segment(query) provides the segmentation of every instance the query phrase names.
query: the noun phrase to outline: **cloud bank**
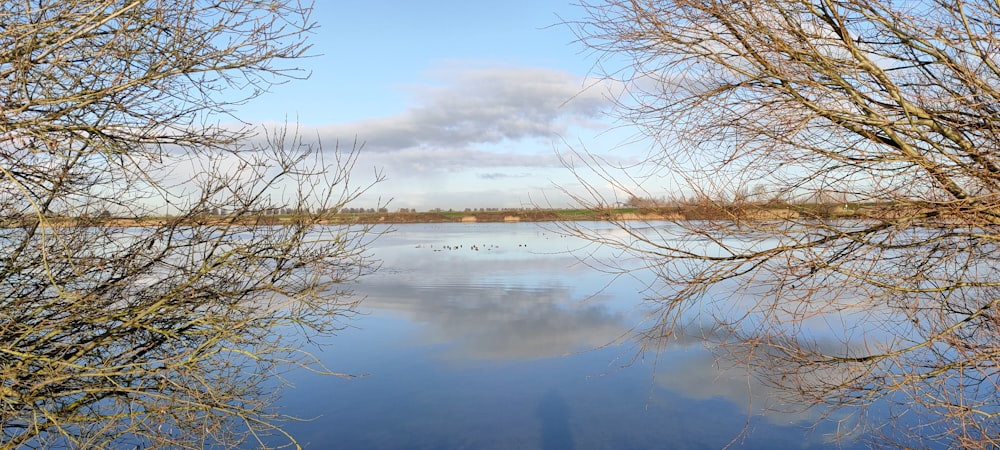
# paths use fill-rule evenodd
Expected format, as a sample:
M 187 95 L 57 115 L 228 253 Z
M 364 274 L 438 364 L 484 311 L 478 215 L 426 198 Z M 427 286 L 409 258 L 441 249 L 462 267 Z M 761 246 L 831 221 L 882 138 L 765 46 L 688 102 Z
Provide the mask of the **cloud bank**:
M 430 72 L 432 82 L 404 87 L 414 102 L 408 109 L 388 116 L 319 127 L 316 131 L 324 141 L 352 142 L 355 138 L 364 143 L 367 153 L 406 152 L 399 155 L 408 160 L 415 158 L 439 160 L 433 165 L 448 167 L 459 163 L 467 167 L 471 163 L 481 167 L 509 165 L 512 158 L 521 152 L 487 151 L 482 148 L 498 144 L 540 139 L 549 142 L 566 134 L 571 126 L 595 126 L 608 104 L 603 90 L 597 86 L 588 88 L 586 79 L 558 70 L 539 68 L 493 67 L 472 67 L 449 63 Z M 549 166 L 558 162 L 549 155 L 540 158 L 518 157 L 520 164 Z
M 425 81 L 400 87 L 408 98 L 407 107 L 383 116 L 318 126 L 298 126 L 300 136 L 317 136 L 327 148 L 355 143 L 363 144 L 355 170 L 362 179 L 373 166 L 388 178 L 358 201 L 368 206 L 393 198 L 393 207 L 421 208 L 506 207 L 524 206 L 535 198 L 548 198 L 554 184 L 575 181 L 556 153 L 565 149 L 564 141 L 583 141 L 582 135 L 596 135 L 609 128 L 604 116 L 610 107 L 609 84 L 560 70 L 453 62 L 440 65 L 425 73 Z

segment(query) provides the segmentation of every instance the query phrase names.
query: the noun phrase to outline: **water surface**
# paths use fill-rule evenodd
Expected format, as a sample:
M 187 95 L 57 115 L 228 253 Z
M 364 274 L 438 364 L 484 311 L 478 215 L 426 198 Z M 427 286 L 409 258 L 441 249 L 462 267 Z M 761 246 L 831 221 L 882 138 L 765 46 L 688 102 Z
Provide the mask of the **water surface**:
M 285 427 L 308 448 L 453 449 L 582 449 L 739 448 L 849 448 L 852 441 L 831 442 L 838 425 L 833 419 L 817 423 L 817 411 L 770 411 L 795 407 L 770 403 L 767 390 L 738 371 L 720 371 L 713 356 L 694 337 L 660 342 L 660 351 L 640 353 L 629 332 L 644 320 L 640 279 L 618 278 L 579 262 L 580 255 L 604 251 L 531 223 L 479 224 L 402 224 L 373 247 L 374 256 L 384 261 L 381 271 L 358 282 L 356 292 L 365 296 L 359 316 L 340 334 L 325 341 L 317 354 L 330 369 L 363 376 L 348 380 L 297 371 L 288 376 L 294 387 L 286 390 L 281 402 L 285 413 L 311 420 L 290 423 Z

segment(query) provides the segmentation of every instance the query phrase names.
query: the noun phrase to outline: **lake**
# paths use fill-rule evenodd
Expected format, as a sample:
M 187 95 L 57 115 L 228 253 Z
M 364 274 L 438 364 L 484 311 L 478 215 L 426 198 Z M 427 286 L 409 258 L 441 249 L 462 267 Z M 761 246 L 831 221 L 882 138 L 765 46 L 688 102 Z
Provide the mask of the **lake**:
M 644 280 L 613 276 L 579 262 L 582 255 L 615 257 L 607 251 L 552 231 L 553 224 L 513 223 L 398 224 L 371 249 L 374 256 L 384 262 L 380 271 L 357 282 L 356 292 L 366 297 L 348 329 L 323 341 L 315 354 L 332 370 L 360 376 L 349 380 L 298 370 L 286 376 L 293 385 L 282 393 L 282 412 L 311 420 L 288 423 L 285 428 L 307 448 L 444 449 L 579 449 L 744 448 L 851 448 L 852 441 L 833 442 L 831 435 L 850 426 L 850 419 L 818 421 L 819 411 L 798 411 L 795 405 L 772 404 L 767 388 L 749 380 L 741 370 L 721 371 L 701 340 L 693 337 L 659 342 L 657 351 L 640 352 L 630 332 L 647 317 L 640 293 Z

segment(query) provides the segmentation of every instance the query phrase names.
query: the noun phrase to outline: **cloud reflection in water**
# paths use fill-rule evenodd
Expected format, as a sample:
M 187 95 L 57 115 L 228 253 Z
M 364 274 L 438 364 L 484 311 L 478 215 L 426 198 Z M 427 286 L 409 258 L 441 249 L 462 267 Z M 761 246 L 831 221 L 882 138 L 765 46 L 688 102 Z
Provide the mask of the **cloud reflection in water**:
M 505 286 L 441 285 L 435 286 L 381 285 L 377 287 L 363 289 L 368 296 L 365 305 L 370 308 L 390 310 L 403 314 L 408 320 L 422 324 L 422 338 L 424 344 L 453 343 L 445 355 L 452 360 L 477 359 L 519 359 L 562 356 L 573 352 L 595 348 L 611 343 L 627 331 L 623 315 L 609 310 L 594 300 L 585 302 L 573 296 L 572 290 L 563 286 L 535 288 L 520 286 Z M 391 296 L 405 291 L 405 297 Z
M 519 448 L 531 449 L 642 448 L 721 448 L 736 439 L 739 448 L 825 448 L 823 429 L 808 433 L 799 421 L 813 416 L 787 415 L 777 420 L 761 419 L 756 398 L 747 395 L 747 380 L 740 371 L 721 375 L 700 338 L 712 338 L 696 326 L 685 332 L 686 339 L 661 343 L 661 353 L 633 360 L 635 346 L 622 340 L 643 317 L 636 286 L 625 279 L 596 295 L 610 278 L 581 264 L 565 250 L 576 244 L 544 233 L 533 224 L 452 224 L 404 226 L 374 250 L 386 269 L 361 281 L 357 287 L 369 315 L 358 318 L 356 327 L 335 338 L 324 358 L 332 369 L 361 371 L 372 375 L 347 382 L 300 377 L 286 399 L 291 413 L 320 419 L 299 425 L 300 435 L 319 449 L 334 444 L 343 448 Z M 738 439 L 747 425 L 754 430 L 743 440 Z M 754 394 L 767 392 L 754 384 Z

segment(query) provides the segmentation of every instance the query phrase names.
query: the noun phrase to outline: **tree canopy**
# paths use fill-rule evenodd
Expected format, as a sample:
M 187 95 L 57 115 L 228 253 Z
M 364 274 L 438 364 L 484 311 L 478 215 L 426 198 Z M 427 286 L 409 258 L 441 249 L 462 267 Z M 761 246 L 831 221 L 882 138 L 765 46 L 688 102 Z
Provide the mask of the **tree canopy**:
M 339 285 L 375 267 L 364 254 L 368 228 L 324 226 L 324 217 L 365 190 L 348 184 L 357 149 L 322 149 L 296 135 L 294 128 L 260 129 L 238 120 L 237 107 L 277 84 L 309 75 L 289 64 L 307 52 L 311 6 L 283 0 L 179 1 L 42 0 L 3 2 L 0 11 L 0 447 L 229 447 L 250 441 L 273 446 L 268 434 L 295 443 L 280 432 L 280 413 L 271 405 L 281 371 L 300 363 L 322 371 L 302 348 L 312 335 L 336 332 L 356 302 Z M 277 224 L 258 221 L 261 214 L 281 208 L 294 211 Z
M 896 420 L 867 424 L 873 439 L 904 446 L 995 447 L 998 443 L 997 351 L 1000 347 L 1000 260 L 997 256 L 1000 182 L 1000 6 L 992 1 L 786 0 L 708 1 L 610 0 L 583 3 L 588 17 L 573 24 L 583 45 L 595 52 L 602 75 L 625 86 L 616 98 L 619 116 L 636 126 L 652 146 L 646 163 L 617 173 L 594 164 L 590 168 L 639 199 L 645 196 L 631 181 L 681 180 L 682 188 L 714 203 L 726 215 L 719 220 L 679 221 L 667 227 L 642 227 L 633 222 L 618 222 L 627 233 L 607 236 L 577 226 L 570 230 L 640 256 L 657 276 L 649 298 L 658 306 L 657 325 L 643 331 L 653 338 L 672 335 L 691 321 L 711 322 L 714 331 L 705 337 L 739 362 L 798 401 L 859 411 L 885 411 Z M 818 203 L 851 210 L 841 215 L 798 206 Z M 597 208 L 614 203 L 596 195 L 579 199 Z M 754 200 L 784 198 L 786 205 Z

